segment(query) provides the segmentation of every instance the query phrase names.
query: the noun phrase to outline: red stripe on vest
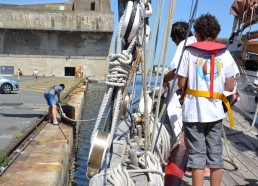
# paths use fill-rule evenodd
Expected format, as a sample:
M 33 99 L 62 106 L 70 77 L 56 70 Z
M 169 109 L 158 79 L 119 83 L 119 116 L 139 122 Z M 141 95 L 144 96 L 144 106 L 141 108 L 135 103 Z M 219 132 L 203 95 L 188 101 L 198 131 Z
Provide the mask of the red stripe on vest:
M 211 58 L 210 67 L 211 65 L 210 70 L 210 82 L 211 80 L 210 85 L 210 98 L 213 98 L 213 94 L 214 80 L 214 73 L 215 59 L 215 54 L 211 54 Z

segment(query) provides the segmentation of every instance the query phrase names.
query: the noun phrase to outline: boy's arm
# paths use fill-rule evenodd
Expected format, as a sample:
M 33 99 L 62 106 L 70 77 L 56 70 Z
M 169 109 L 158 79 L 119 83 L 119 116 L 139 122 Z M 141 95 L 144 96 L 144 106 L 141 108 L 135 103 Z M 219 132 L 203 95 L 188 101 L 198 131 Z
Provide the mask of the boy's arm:
M 178 88 L 180 89 L 184 89 L 187 81 L 187 78 L 180 75 L 178 75 Z
M 233 92 L 235 84 L 235 79 L 232 75 L 232 77 L 228 78 L 225 79 L 224 90 L 229 92 Z
M 172 80 L 173 78 L 174 80 L 175 71 L 176 69 L 169 71 L 164 77 L 163 83 L 163 87 L 167 87 L 168 86 L 168 82 Z

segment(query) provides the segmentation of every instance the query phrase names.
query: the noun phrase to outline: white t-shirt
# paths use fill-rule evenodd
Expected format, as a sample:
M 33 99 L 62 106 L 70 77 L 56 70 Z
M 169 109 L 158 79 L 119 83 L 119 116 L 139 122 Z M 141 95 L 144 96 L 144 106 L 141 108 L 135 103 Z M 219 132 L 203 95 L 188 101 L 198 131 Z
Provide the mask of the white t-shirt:
M 181 41 L 177 47 L 176 51 L 170 65 L 171 69 L 172 70 L 176 69 L 178 66 L 180 58 L 183 48 L 185 40 Z M 186 42 L 186 46 L 193 43 L 197 42 L 196 38 L 194 37 L 196 36 L 191 36 L 187 38 Z
M 198 90 L 209 91 L 210 83 L 210 55 L 208 55 L 204 52 L 201 53 L 197 50 L 193 48 L 189 48 L 185 50 L 183 55 L 181 65 L 179 69 L 178 74 L 184 77 L 192 77 L 188 78 L 187 87 L 194 90 Z M 212 98 L 196 97 L 191 95 L 187 95 L 184 102 L 183 109 L 183 121 L 188 122 L 211 122 L 219 120 L 224 118 L 225 116 L 221 100 L 213 99 Z M 226 51 L 217 54 L 215 58 L 215 64 L 214 85 L 213 92 L 223 93 L 225 81 L 225 79 L 236 75 L 239 71 L 237 66 L 233 58 L 227 49 Z
M 53 86 L 55 87 L 51 87 L 46 90 L 45 93 L 48 93 L 54 95 L 57 93 L 60 93 L 63 89 L 61 86 L 57 85 Z
M 38 75 L 38 71 L 36 70 L 34 70 L 34 76 L 37 76 Z
M 176 126 L 174 127 L 178 127 L 178 125 L 175 125 L 175 120 L 175 116 L 177 116 L 177 118 L 181 118 L 181 110 L 179 111 L 177 107 L 178 107 L 179 104 L 181 106 L 178 99 L 179 98 L 175 99 L 175 97 L 174 92 L 173 90 L 173 95 L 174 95 L 171 99 L 171 100 L 168 104 L 167 111 L 169 119 L 170 117 L 170 121 L 171 125 L 172 123 Z M 170 65 L 172 71 L 173 70 L 177 68 L 178 68 L 180 58 L 183 48 L 185 40 L 182 40 L 177 47 L 176 51 Z M 187 38 L 186 42 L 186 46 L 191 44 L 197 42 L 196 38 L 193 36 L 191 36 Z M 170 84 L 170 88 L 172 85 L 173 79 L 169 82 Z M 175 105 L 176 104 L 178 105 Z

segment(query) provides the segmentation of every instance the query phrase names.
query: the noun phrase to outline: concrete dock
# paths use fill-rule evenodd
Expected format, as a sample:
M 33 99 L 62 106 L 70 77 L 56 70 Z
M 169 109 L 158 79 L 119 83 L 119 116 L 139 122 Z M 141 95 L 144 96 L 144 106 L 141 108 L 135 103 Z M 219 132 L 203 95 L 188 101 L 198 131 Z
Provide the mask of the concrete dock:
M 62 186 L 67 185 L 72 171 L 73 155 L 75 142 L 74 137 L 74 127 L 70 124 L 66 124 L 61 122 L 59 126 L 53 125 L 44 121 L 45 125 L 28 145 L 24 150 L 22 150 L 17 158 L 3 173 L 0 177 L 0 185 L 3 186 L 28 185 L 49 185 Z M 58 78 L 50 77 L 52 78 L 40 78 L 37 80 L 28 78 L 20 83 L 20 92 L 9 95 L 0 95 L 1 96 L 18 96 L 22 101 L 22 105 L 30 104 L 31 105 L 38 104 L 36 106 L 39 110 L 35 109 L 27 110 L 26 114 L 22 108 L 23 113 L 19 113 L 18 107 L 15 111 L 15 119 L 12 124 L 14 129 L 15 125 L 14 121 L 17 123 L 23 124 L 25 117 L 28 121 L 27 124 L 23 127 L 23 131 L 27 129 L 38 121 L 47 114 L 47 108 L 40 85 L 45 88 L 47 84 L 50 85 L 60 83 L 66 83 L 66 91 L 63 92 L 63 96 L 67 97 L 67 104 L 73 106 L 75 109 L 75 119 L 79 120 L 84 99 L 84 95 L 87 85 L 83 82 L 76 79 Z M 0 125 L 3 129 L 8 126 L 10 119 L 10 106 L 3 106 L 10 104 L 10 99 L 2 100 L 1 98 L 1 110 L 0 115 L 1 119 Z M 5 147 L 1 144 L 2 151 L 6 150 L 13 142 L 19 132 L 17 129 L 16 133 L 8 134 L 10 139 L 5 141 Z M 27 94 L 31 94 L 29 101 L 36 100 L 38 101 L 35 103 L 25 103 Z M 34 83 L 35 85 L 30 89 L 28 86 Z M 12 99 L 14 104 L 17 99 Z M 15 127 L 21 128 L 19 124 Z M 35 87 L 36 83 L 40 87 Z M 38 113 L 33 115 L 32 113 Z M 7 118 L 4 120 L 1 118 Z

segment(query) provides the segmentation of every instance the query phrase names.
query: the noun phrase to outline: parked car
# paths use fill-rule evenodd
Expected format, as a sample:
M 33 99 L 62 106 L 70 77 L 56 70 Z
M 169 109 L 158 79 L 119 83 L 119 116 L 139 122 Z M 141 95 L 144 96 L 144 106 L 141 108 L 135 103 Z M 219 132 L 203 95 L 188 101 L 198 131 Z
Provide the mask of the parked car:
M 5 94 L 9 94 L 13 91 L 17 91 L 19 90 L 19 86 L 18 82 L 17 82 L 14 80 L 9 79 L 5 77 L 1 77 L 0 75 L 0 92 L 1 92 Z

